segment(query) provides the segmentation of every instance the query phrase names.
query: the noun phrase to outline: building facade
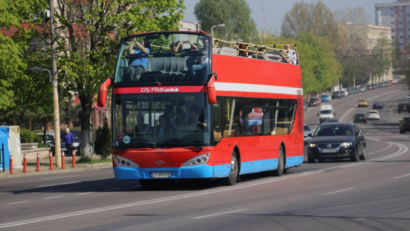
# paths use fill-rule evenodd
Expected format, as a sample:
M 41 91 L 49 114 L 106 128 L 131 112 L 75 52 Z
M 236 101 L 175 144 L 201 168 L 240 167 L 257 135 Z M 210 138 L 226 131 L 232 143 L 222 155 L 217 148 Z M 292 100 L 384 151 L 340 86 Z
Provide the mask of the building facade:
M 397 41 L 401 49 L 408 45 L 410 41 L 410 0 L 398 0 L 393 3 L 389 3 L 375 4 L 376 21 L 376 25 L 381 26 L 386 26 L 390 27 L 391 33 L 391 37 L 392 41 Z
M 179 25 L 180 31 L 199 31 L 201 30 L 201 26 L 200 23 L 196 22 L 190 22 L 182 20 L 180 20 Z

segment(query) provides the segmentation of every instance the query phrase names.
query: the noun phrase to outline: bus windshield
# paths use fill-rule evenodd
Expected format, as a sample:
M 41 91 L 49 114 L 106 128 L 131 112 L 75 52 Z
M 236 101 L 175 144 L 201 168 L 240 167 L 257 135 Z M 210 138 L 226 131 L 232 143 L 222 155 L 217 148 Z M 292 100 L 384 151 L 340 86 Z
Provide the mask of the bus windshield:
M 132 83 L 138 85 L 146 85 L 150 83 L 157 85 L 159 82 L 163 85 L 202 85 L 206 83 L 210 70 L 210 55 L 211 51 L 210 47 L 211 43 L 210 39 L 207 35 L 182 32 L 163 32 L 140 35 L 125 38 L 122 42 L 117 62 L 115 73 L 115 83 Z
M 160 93 L 158 94 L 134 94 L 114 95 L 114 121 L 113 126 L 114 148 L 128 148 L 187 147 L 206 146 L 210 145 L 211 136 L 210 129 L 210 108 L 207 103 L 205 93 Z

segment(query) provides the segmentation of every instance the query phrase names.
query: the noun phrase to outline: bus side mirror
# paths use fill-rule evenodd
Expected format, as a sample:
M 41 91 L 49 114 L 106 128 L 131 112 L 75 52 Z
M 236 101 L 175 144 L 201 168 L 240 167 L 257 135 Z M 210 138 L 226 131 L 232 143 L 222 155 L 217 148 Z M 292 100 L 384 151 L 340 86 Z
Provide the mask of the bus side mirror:
M 110 76 L 100 87 L 98 94 L 98 99 L 97 103 L 98 107 L 105 107 L 106 101 L 107 91 L 107 87 L 111 85 L 112 83 L 112 79 Z
M 214 84 L 215 80 L 216 82 L 216 78 L 217 78 L 215 73 L 212 73 L 210 77 L 206 87 L 207 88 L 207 92 L 208 100 L 209 104 L 214 105 L 212 104 L 216 104 L 217 100 L 216 96 L 216 92 Z

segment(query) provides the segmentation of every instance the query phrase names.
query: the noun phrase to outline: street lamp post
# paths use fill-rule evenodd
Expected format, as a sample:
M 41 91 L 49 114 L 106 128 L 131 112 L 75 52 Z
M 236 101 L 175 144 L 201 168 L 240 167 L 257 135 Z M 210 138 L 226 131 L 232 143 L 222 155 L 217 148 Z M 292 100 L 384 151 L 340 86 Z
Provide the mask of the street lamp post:
M 59 106 L 58 102 L 59 102 L 57 89 L 58 83 L 56 79 L 52 81 L 52 75 L 50 70 L 45 68 L 39 67 L 31 67 L 27 70 L 34 71 L 47 71 L 49 74 L 50 82 L 52 82 L 53 87 L 53 102 L 54 122 L 54 131 L 55 135 L 54 140 L 55 138 L 54 145 L 54 152 L 56 159 L 56 165 L 57 167 L 61 167 L 61 156 L 60 149 L 61 151 L 60 131 L 60 127 L 59 110 Z
M 215 25 L 211 27 L 211 32 L 212 38 L 213 40 L 213 28 L 216 27 L 225 27 L 225 24 L 217 24 L 219 25 Z

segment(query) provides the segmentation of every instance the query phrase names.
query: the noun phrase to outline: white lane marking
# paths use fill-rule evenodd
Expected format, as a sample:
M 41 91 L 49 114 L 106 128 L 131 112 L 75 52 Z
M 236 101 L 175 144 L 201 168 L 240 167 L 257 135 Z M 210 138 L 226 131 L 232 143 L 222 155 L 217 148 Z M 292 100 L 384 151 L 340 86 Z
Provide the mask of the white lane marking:
M 368 155 L 372 155 L 376 153 L 384 151 L 388 149 L 393 145 L 391 144 L 389 144 L 389 146 L 381 150 L 368 153 L 365 154 Z
M 95 192 L 86 192 L 84 193 L 79 193 L 75 195 L 82 195 L 94 193 Z
M 47 178 L 39 179 L 39 181 L 46 180 L 59 179 L 63 178 L 67 178 L 76 177 L 74 176 L 62 176 L 64 177 L 59 177 Z
M 49 187 L 58 186 L 72 184 L 79 183 L 82 181 L 78 181 L 76 182 L 72 182 L 60 184 L 49 185 L 45 185 L 34 187 L 34 189 L 37 188 Z
M 42 198 L 47 200 L 50 199 L 54 199 L 64 197 L 62 196 L 56 196 L 54 197 Z
M 350 109 L 338 120 L 341 122 L 343 122 L 343 119 L 354 109 L 356 108 L 354 107 Z
M 206 191 L 194 193 L 190 193 L 174 196 L 166 197 L 144 201 L 137 202 L 117 205 L 86 210 L 44 217 L 7 223 L 0 224 L 0 229 L 5 228 L 12 227 L 41 222 L 54 220 L 61 219 L 95 213 L 108 211 L 115 210 L 149 204 L 154 204 L 164 202 L 184 199 L 202 196 L 209 195 L 222 192 L 232 191 L 237 189 L 241 189 L 276 182 L 296 178 L 313 175 L 325 172 L 329 170 L 331 171 L 344 168 L 366 164 L 399 156 L 407 152 L 408 148 L 402 144 L 390 142 L 388 142 L 399 147 L 399 150 L 389 155 L 353 164 L 332 167 L 324 169 L 310 171 L 293 175 L 278 178 L 261 180 L 242 184 L 236 186 L 225 188 L 219 189 L 214 189 Z
M 405 177 L 410 176 L 410 174 L 407 174 L 405 175 L 394 177 L 394 179 L 402 178 Z
M 110 188 L 112 189 L 107 189 L 104 191 L 110 191 L 119 190 L 123 188 Z
M 19 202 L 7 203 L 10 205 L 19 204 L 22 203 L 26 203 L 30 201 L 21 201 Z
M 244 211 L 248 209 L 239 209 L 241 210 L 236 210 L 227 212 L 212 214 L 204 216 L 196 217 L 191 219 L 199 219 L 211 217 L 221 215 L 234 213 Z
M 327 195 L 334 194 L 347 191 L 353 190 L 355 188 L 347 188 L 349 189 L 344 189 L 332 192 L 321 194 L 323 195 Z

